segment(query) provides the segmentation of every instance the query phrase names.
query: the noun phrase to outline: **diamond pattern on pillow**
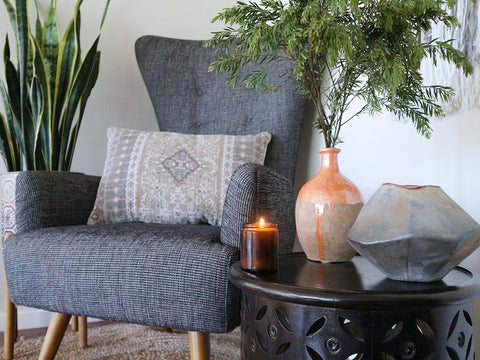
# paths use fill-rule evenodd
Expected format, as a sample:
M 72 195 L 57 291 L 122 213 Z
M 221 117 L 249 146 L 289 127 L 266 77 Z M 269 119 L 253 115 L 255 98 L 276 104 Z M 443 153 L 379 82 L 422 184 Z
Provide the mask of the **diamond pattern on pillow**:
M 171 176 L 176 185 L 180 186 L 186 178 L 199 168 L 198 162 L 190 155 L 186 149 L 182 149 L 175 154 L 164 159 L 161 163 Z

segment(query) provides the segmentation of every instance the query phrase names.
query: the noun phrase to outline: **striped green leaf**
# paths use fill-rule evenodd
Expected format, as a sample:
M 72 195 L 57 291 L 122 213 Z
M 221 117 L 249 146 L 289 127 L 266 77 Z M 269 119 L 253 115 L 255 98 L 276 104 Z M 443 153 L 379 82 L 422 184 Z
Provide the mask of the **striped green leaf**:
M 51 95 L 50 84 L 48 80 L 48 75 L 44 57 L 40 47 L 35 38 L 32 37 L 32 42 L 34 45 L 34 68 L 37 80 L 42 93 L 42 114 L 41 118 L 38 118 L 40 129 L 40 136 L 36 141 L 36 148 L 41 150 L 43 154 L 42 156 L 44 163 L 44 167 L 50 170 L 52 159 L 51 157 L 52 139 L 50 128 L 51 110 Z M 32 114 L 34 113 L 33 108 L 33 98 L 32 101 Z M 35 119 L 33 124 L 36 124 Z M 33 116 L 34 120 L 35 116 Z
M 95 85 L 98 78 L 100 65 L 100 52 L 96 52 L 95 61 L 85 90 L 82 95 L 80 102 L 80 106 L 79 110 L 78 119 L 72 131 L 70 138 L 68 150 L 66 158 L 66 167 L 70 168 L 72 163 L 74 150 L 76 145 L 79 129 L 82 122 L 83 117 L 88 99 L 90 95 L 92 90 Z
M 6 92 L 8 92 L 8 99 L 9 107 L 18 121 L 21 121 L 20 92 L 20 87 L 18 75 L 17 71 L 14 65 L 10 59 L 10 55 L 8 35 L 6 37 L 4 52 L 5 77 L 6 81 Z
M 89 50 L 74 80 L 62 122 L 62 141 L 60 155 L 59 164 L 63 165 L 66 160 L 70 130 L 82 96 L 87 89 L 94 67 L 99 39 L 99 36 L 97 38 L 92 46 Z
M 4 116 L 0 112 L 0 152 L 4 160 L 7 171 L 13 171 L 14 165 L 12 155 L 10 151 L 10 143 L 11 145 L 10 137 L 8 131 L 8 126 Z
M 58 167 L 62 141 L 61 136 L 61 124 L 62 112 L 69 89 L 73 80 L 76 60 L 78 52 L 78 45 L 75 28 L 75 19 L 70 23 L 64 36 L 59 46 L 59 58 L 57 66 L 57 73 L 55 87 L 54 104 L 52 118 L 52 131 L 54 132 L 53 155 L 53 166 Z
M 59 44 L 59 39 L 57 23 L 56 18 L 56 0 L 51 0 L 50 4 L 48 8 L 43 30 L 43 52 L 45 59 L 45 63 L 47 70 L 49 80 L 50 84 L 50 90 L 53 95 L 55 92 L 56 75 L 58 58 Z
M 40 134 L 40 130 L 42 122 L 44 107 L 44 96 L 40 81 L 38 77 L 34 76 L 32 81 L 31 90 L 32 115 L 33 125 L 33 133 L 29 135 L 31 135 L 34 146 L 32 150 L 35 157 L 34 160 L 35 167 L 33 168 L 36 170 L 45 170 L 45 161 L 44 157 L 45 153 L 42 151 L 41 147 L 38 147 L 38 139 Z
M 0 131 L 1 140 L 3 144 L 2 155 L 8 171 L 17 171 L 22 170 L 22 160 L 21 151 L 17 142 L 14 123 L 16 121 L 10 107 L 10 100 L 8 96 L 4 82 L 0 80 L 0 95 L 1 95 L 5 111 L 6 119 L 1 113 L 2 119 L 2 123 Z
M 18 66 L 20 93 L 21 124 L 25 146 L 25 153 L 24 153 L 27 166 L 33 166 L 34 162 L 34 155 L 33 151 L 34 147 L 33 140 L 31 134 L 33 128 L 30 115 L 27 108 L 28 95 L 27 82 L 27 76 L 29 56 L 29 38 L 30 30 L 28 16 L 28 1 L 22 0 L 16 0 L 16 16 L 18 57 L 19 55 Z
M 16 21 L 16 13 L 15 9 L 9 0 L 3 0 L 3 2 L 6 8 L 12 27 L 14 30 L 16 38 L 18 38 L 17 26 Z

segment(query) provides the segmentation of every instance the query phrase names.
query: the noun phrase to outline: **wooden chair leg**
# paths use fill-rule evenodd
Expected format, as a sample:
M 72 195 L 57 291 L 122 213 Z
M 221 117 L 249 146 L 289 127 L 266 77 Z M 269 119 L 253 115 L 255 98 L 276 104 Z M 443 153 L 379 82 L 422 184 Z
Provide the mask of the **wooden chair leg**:
M 14 304 L 13 310 L 14 310 L 13 322 L 14 320 L 14 342 L 16 342 L 18 338 L 18 315 L 17 308 Z
M 87 318 L 79 315 L 78 320 L 78 328 L 79 342 L 79 346 L 80 348 L 84 348 L 88 346 L 87 339 Z
M 72 316 L 71 321 L 71 330 L 76 332 L 77 330 L 78 332 L 78 317 L 76 316 Z
M 210 360 L 210 336 L 208 333 L 194 332 L 188 332 L 189 337 L 190 353 L 190 360 Z
M 16 338 L 17 330 L 16 307 L 10 300 L 8 289 L 5 281 L 5 293 L 4 297 L 5 317 L 4 347 L 4 355 L 6 360 L 11 360 L 14 356 L 14 345 Z
M 71 317 L 71 315 L 62 314 L 58 313 L 53 313 L 50 324 L 48 328 L 46 336 L 38 359 L 41 360 L 53 360 L 55 357 L 61 342 L 66 331 Z

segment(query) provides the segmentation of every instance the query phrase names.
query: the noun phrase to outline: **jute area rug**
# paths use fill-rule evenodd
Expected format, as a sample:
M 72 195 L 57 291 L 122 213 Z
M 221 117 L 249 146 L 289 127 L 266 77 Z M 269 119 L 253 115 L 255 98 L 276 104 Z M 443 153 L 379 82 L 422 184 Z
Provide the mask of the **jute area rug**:
M 154 328 L 128 324 L 114 324 L 88 328 L 88 347 L 80 350 L 77 345 L 78 337 L 77 332 L 67 331 L 55 360 L 62 360 L 71 359 L 78 360 L 121 360 L 125 359 L 132 360 L 189 360 L 189 352 L 188 333 L 176 331 L 168 333 Z M 228 334 L 211 334 L 211 360 L 240 360 L 240 331 L 237 329 Z M 29 339 L 19 339 L 15 345 L 15 360 L 37 360 L 43 341 L 43 337 Z

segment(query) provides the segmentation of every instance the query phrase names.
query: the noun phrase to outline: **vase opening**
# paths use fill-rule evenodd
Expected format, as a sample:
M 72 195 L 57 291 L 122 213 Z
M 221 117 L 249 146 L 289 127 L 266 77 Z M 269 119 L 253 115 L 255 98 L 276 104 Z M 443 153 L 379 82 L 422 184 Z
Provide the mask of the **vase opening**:
M 433 185 L 403 185 L 391 183 L 384 183 L 383 186 L 392 186 L 408 190 L 420 190 L 426 188 L 439 188 L 439 186 Z
M 335 148 L 323 148 L 318 150 L 318 151 L 321 155 L 322 159 L 321 169 L 324 170 L 330 169 L 334 171 L 339 171 L 337 155 L 342 150 Z

